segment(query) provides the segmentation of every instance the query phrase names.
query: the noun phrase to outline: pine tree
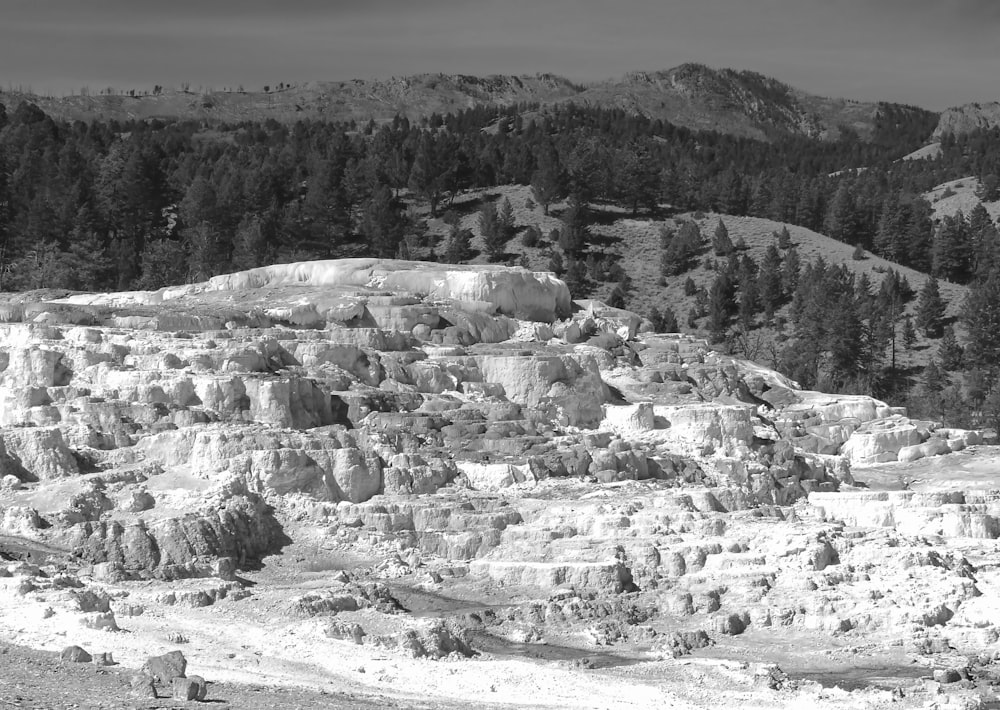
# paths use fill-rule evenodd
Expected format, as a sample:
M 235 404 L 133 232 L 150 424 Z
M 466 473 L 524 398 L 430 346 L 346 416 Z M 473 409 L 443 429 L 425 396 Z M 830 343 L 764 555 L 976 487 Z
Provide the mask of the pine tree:
M 779 249 L 786 250 L 792 248 L 791 236 L 786 224 L 781 229 L 775 233 Z
M 443 258 L 446 263 L 456 264 L 463 263 L 472 258 L 473 254 L 471 242 L 473 236 L 471 230 L 460 228 L 457 224 L 451 229 L 446 249 Z
M 659 168 L 655 157 L 647 144 L 639 141 L 633 141 L 624 149 L 617 152 L 618 158 L 616 162 L 615 181 L 616 190 L 623 202 L 630 205 L 633 217 L 637 214 L 640 206 L 652 210 L 656 208 L 659 195 Z
M 722 272 L 714 280 L 708 294 L 708 329 L 713 340 L 717 342 L 722 340 L 729 323 L 733 308 L 734 285 L 726 273 Z
M 966 283 L 971 275 L 972 249 L 969 237 L 968 225 L 962 211 L 953 216 L 945 216 L 934 237 L 932 273 L 936 276 L 958 283 Z
M 859 221 L 855 201 L 850 189 L 849 181 L 842 180 L 833 198 L 827 211 L 824 227 L 826 234 L 833 238 L 846 243 L 853 243 L 857 241 Z
M 957 341 L 953 329 L 950 325 L 944 327 L 941 343 L 938 348 L 938 360 L 942 368 L 947 371 L 954 371 L 958 370 L 962 367 L 964 356 L 964 351 Z
M 787 297 L 790 297 L 796 292 L 799 281 L 800 263 L 797 249 L 793 246 L 786 252 L 781 274 L 782 289 Z
M 925 392 L 930 395 L 934 395 L 939 393 L 950 384 L 946 373 L 939 366 L 935 359 L 931 358 L 923 373 L 923 387 Z
M 899 256 L 902 263 L 924 273 L 931 271 L 933 246 L 934 227 L 932 219 L 933 209 L 927 201 L 921 198 L 913 201 L 910 205 L 910 212 L 908 216 L 905 234 L 905 252 Z
M 917 304 L 916 317 L 916 327 L 923 331 L 926 336 L 932 338 L 940 337 L 943 325 L 946 309 L 946 305 L 940 295 L 938 280 L 932 277 L 926 280 L 920 294 Z
M 371 252 L 381 258 L 391 258 L 395 256 L 403 236 L 405 222 L 398 203 L 387 186 L 378 185 L 364 205 L 361 218 L 360 231 L 367 240 Z
M 535 154 L 537 167 L 531 178 L 531 187 L 534 200 L 543 207 L 544 214 L 548 216 L 550 205 L 562 197 L 564 185 L 556 151 L 551 143 L 547 143 Z
M 421 136 L 410 172 L 408 183 L 411 190 L 418 195 L 428 200 L 432 217 L 436 215 L 437 206 L 440 199 L 443 186 L 442 176 L 443 172 L 432 134 L 425 131 Z
M 478 224 L 489 261 L 494 262 L 502 261 L 507 241 L 505 230 L 501 224 L 496 205 L 492 202 L 486 202 L 480 210 L 478 217 Z
M 759 296 L 757 287 L 758 273 L 759 269 L 753 259 L 748 256 L 743 256 L 739 261 L 739 266 L 737 270 L 737 281 L 739 290 L 738 301 L 738 318 L 745 331 L 753 328 L 755 317 L 760 308 Z
M 663 276 L 676 276 L 691 268 L 691 262 L 701 248 L 701 233 L 696 223 L 687 220 L 681 227 L 677 234 L 672 238 L 661 256 L 661 272 Z
M 781 273 L 782 260 L 776 245 L 770 244 L 767 249 L 758 275 L 757 290 L 759 300 L 764 312 L 764 317 L 767 322 L 771 321 L 775 312 L 780 306 L 783 300 Z
M 504 197 L 498 213 L 498 221 L 500 229 L 502 230 L 506 241 L 512 238 L 516 232 L 516 222 L 512 206 L 508 198 Z
M 1000 178 L 995 174 L 989 174 L 983 177 L 976 192 L 976 196 L 983 202 L 994 202 L 1000 200 Z
M 718 256 L 726 256 L 730 254 L 734 251 L 734 247 L 729 235 L 728 230 L 721 218 L 718 221 L 713 237 L 713 247 L 714 253 Z
M 587 225 L 588 216 L 586 206 L 576 195 L 570 197 L 569 204 L 562 217 L 563 226 L 560 230 L 559 239 L 559 245 L 567 255 L 577 258 L 585 249 L 589 240 L 589 233 Z
M 901 258 L 905 251 L 905 235 L 907 224 L 908 211 L 900 204 L 898 194 L 893 192 L 884 200 L 875 237 L 874 251 L 880 256 L 890 261 L 901 262 Z
M 660 314 L 660 320 L 656 332 L 661 333 L 675 333 L 680 331 L 676 316 L 673 310 L 669 307 L 665 306 L 663 310 Z
M 977 368 L 994 375 L 1000 367 L 1000 271 L 995 270 L 984 279 L 979 279 L 972 284 L 962 310 L 962 319 L 968 335 L 968 346 L 965 352 L 965 364 L 970 368 Z
M 902 334 L 902 338 L 904 346 L 907 350 L 911 350 L 915 344 L 917 339 L 917 334 L 911 318 L 908 314 L 904 317 Z

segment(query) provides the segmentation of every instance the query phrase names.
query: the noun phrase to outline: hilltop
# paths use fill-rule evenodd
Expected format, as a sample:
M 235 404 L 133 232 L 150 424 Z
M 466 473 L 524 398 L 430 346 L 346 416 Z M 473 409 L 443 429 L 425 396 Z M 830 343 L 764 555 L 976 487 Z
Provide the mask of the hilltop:
M 73 120 L 188 119 L 227 122 L 274 120 L 287 123 L 303 119 L 364 122 L 389 120 L 398 115 L 413 120 L 481 105 L 537 104 L 543 107 L 571 101 L 585 105 L 613 108 L 686 127 L 761 139 L 787 134 L 836 140 L 847 129 L 870 141 L 881 129 L 896 129 L 902 124 L 926 125 L 926 134 L 932 129 L 937 115 L 917 108 L 886 103 L 869 103 L 815 96 L 754 72 L 716 69 L 697 64 L 686 64 L 664 71 L 630 73 L 620 78 L 584 85 L 548 73 L 531 76 L 426 74 L 386 79 L 286 84 L 254 91 L 222 90 L 159 89 L 154 93 L 119 93 L 53 98 L 15 92 L 0 93 L 0 102 L 10 110 L 23 100 L 32 101 L 53 117 Z

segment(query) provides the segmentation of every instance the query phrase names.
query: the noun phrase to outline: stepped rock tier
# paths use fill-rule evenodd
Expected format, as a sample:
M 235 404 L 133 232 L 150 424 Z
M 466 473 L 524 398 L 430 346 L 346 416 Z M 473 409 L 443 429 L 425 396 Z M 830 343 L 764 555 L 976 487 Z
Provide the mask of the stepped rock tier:
M 7 294 L 0 304 L 0 633 L 14 642 L 43 648 L 100 647 L 128 668 L 172 650 L 173 637 L 191 641 L 186 658 L 212 679 L 294 685 L 327 691 L 436 698 L 442 708 L 480 703 L 574 707 L 710 707 L 751 700 L 754 707 L 921 707 L 932 701 L 964 708 L 991 695 L 1000 626 L 996 453 L 980 432 L 949 429 L 872 398 L 805 391 L 777 371 L 717 353 L 689 335 L 652 333 L 642 317 L 592 301 L 572 301 L 565 284 L 550 274 L 510 268 L 353 259 L 270 266 L 152 292 Z M 930 677 L 956 669 L 959 683 L 933 684 Z

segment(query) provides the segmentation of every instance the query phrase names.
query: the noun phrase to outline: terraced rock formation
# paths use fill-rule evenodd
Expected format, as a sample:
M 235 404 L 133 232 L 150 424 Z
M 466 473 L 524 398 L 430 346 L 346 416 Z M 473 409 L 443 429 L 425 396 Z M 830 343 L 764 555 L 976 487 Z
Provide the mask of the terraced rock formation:
M 156 292 L 11 298 L 0 309 L 0 555 L 0 628 L 15 643 L 48 649 L 98 646 L 132 668 L 185 642 L 184 654 L 208 681 L 260 682 L 407 700 L 560 707 L 715 707 L 730 700 L 756 707 L 916 707 L 932 702 L 975 703 L 992 697 L 1000 610 L 994 601 L 1000 516 L 982 433 L 947 429 L 870 398 L 804 391 L 779 373 L 717 353 L 690 336 L 652 333 L 636 315 L 589 301 L 574 305 L 564 283 L 547 274 L 517 269 L 351 260 L 268 267 Z

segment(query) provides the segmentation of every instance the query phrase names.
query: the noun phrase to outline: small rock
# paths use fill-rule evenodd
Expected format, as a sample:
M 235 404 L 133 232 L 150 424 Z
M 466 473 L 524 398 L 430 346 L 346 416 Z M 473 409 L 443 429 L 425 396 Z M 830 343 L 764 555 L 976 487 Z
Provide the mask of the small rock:
M 199 684 L 193 680 L 183 677 L 174 677 L 171 682 L 173 700 L 188 701 L 196 700 L 199 692 Z
M 363 639 L 366 634 L 361 626 L 355 623 L 347 623 L 336 621 L 332 621 L 327 627 L 324 632 L 327 637 L 339 640 L 350 640 L 359 645 L 363 645 Z
M 109 611 L 107 612 L 97 612 L 84 614 L 80 621 L 83 626 L 96 630 L 119 631 L 120 629 L 117 625 L 114 613 Z
M 237 567 L 236 560 L 231 557 L 221 557 L 214 561 L 212 568 L 212 572 L 214 576 L 225 581 L 234 581 L 237 576 Z
M 149 674 L 156 682 L 165 685 L 170 684 L 174 678 L 184 678 L 187 662 L 183 655 L 180 651 L 172 651 L 163 655 L 150 657 L 143 666 L 143 670 Z
M 956 683 L 962 680 L 962 675 L 960 671 L 953 668 L 947 669 L 938 669 L 933 672 L 933 680 L 939 683 L 944 684 Z
M 206 699 L 208 686 L 208 682 L 204 680 L 201 676 L 193 675 L 187 679 L 195 684 L 197 688 L 195 700 L 199 701 L 203 701 Z
M 129 512 L 137 513 L 146 511 L 152 509 L 155 505 L 155 500 L 151 494 L 145 489 L 141 489 L 132 492 L 131 498 L 126 507 Z
M 130 678 L 130 689 L 133 694 L 142 697 L 153 698 L 157 698 L 157 694 L 155 689 L 154 680 L 151 676 L 146 673 L 135 673 Z
M 789 679 L 787 674 L 776 664 L 765 664 L 758 668 L 754 675 L 754 685 L 760 687 L 766 687 L 772 690 L 780 690 L 785 686 Z
M 93 656 L 79 646 L 74 645 L 65 648 L 60 654 L 60 658 L 65 661 L 80 663 L 90 662 Z
M 93 654 L 93 663 L 97 666 L 111 666 L 116 665 L 111 652 L 102 652 Z
M 55 615 L 55 610 L 51 607 L 46 607 L 42 613 L 42 618 L 45 619 L 50 618 Z

